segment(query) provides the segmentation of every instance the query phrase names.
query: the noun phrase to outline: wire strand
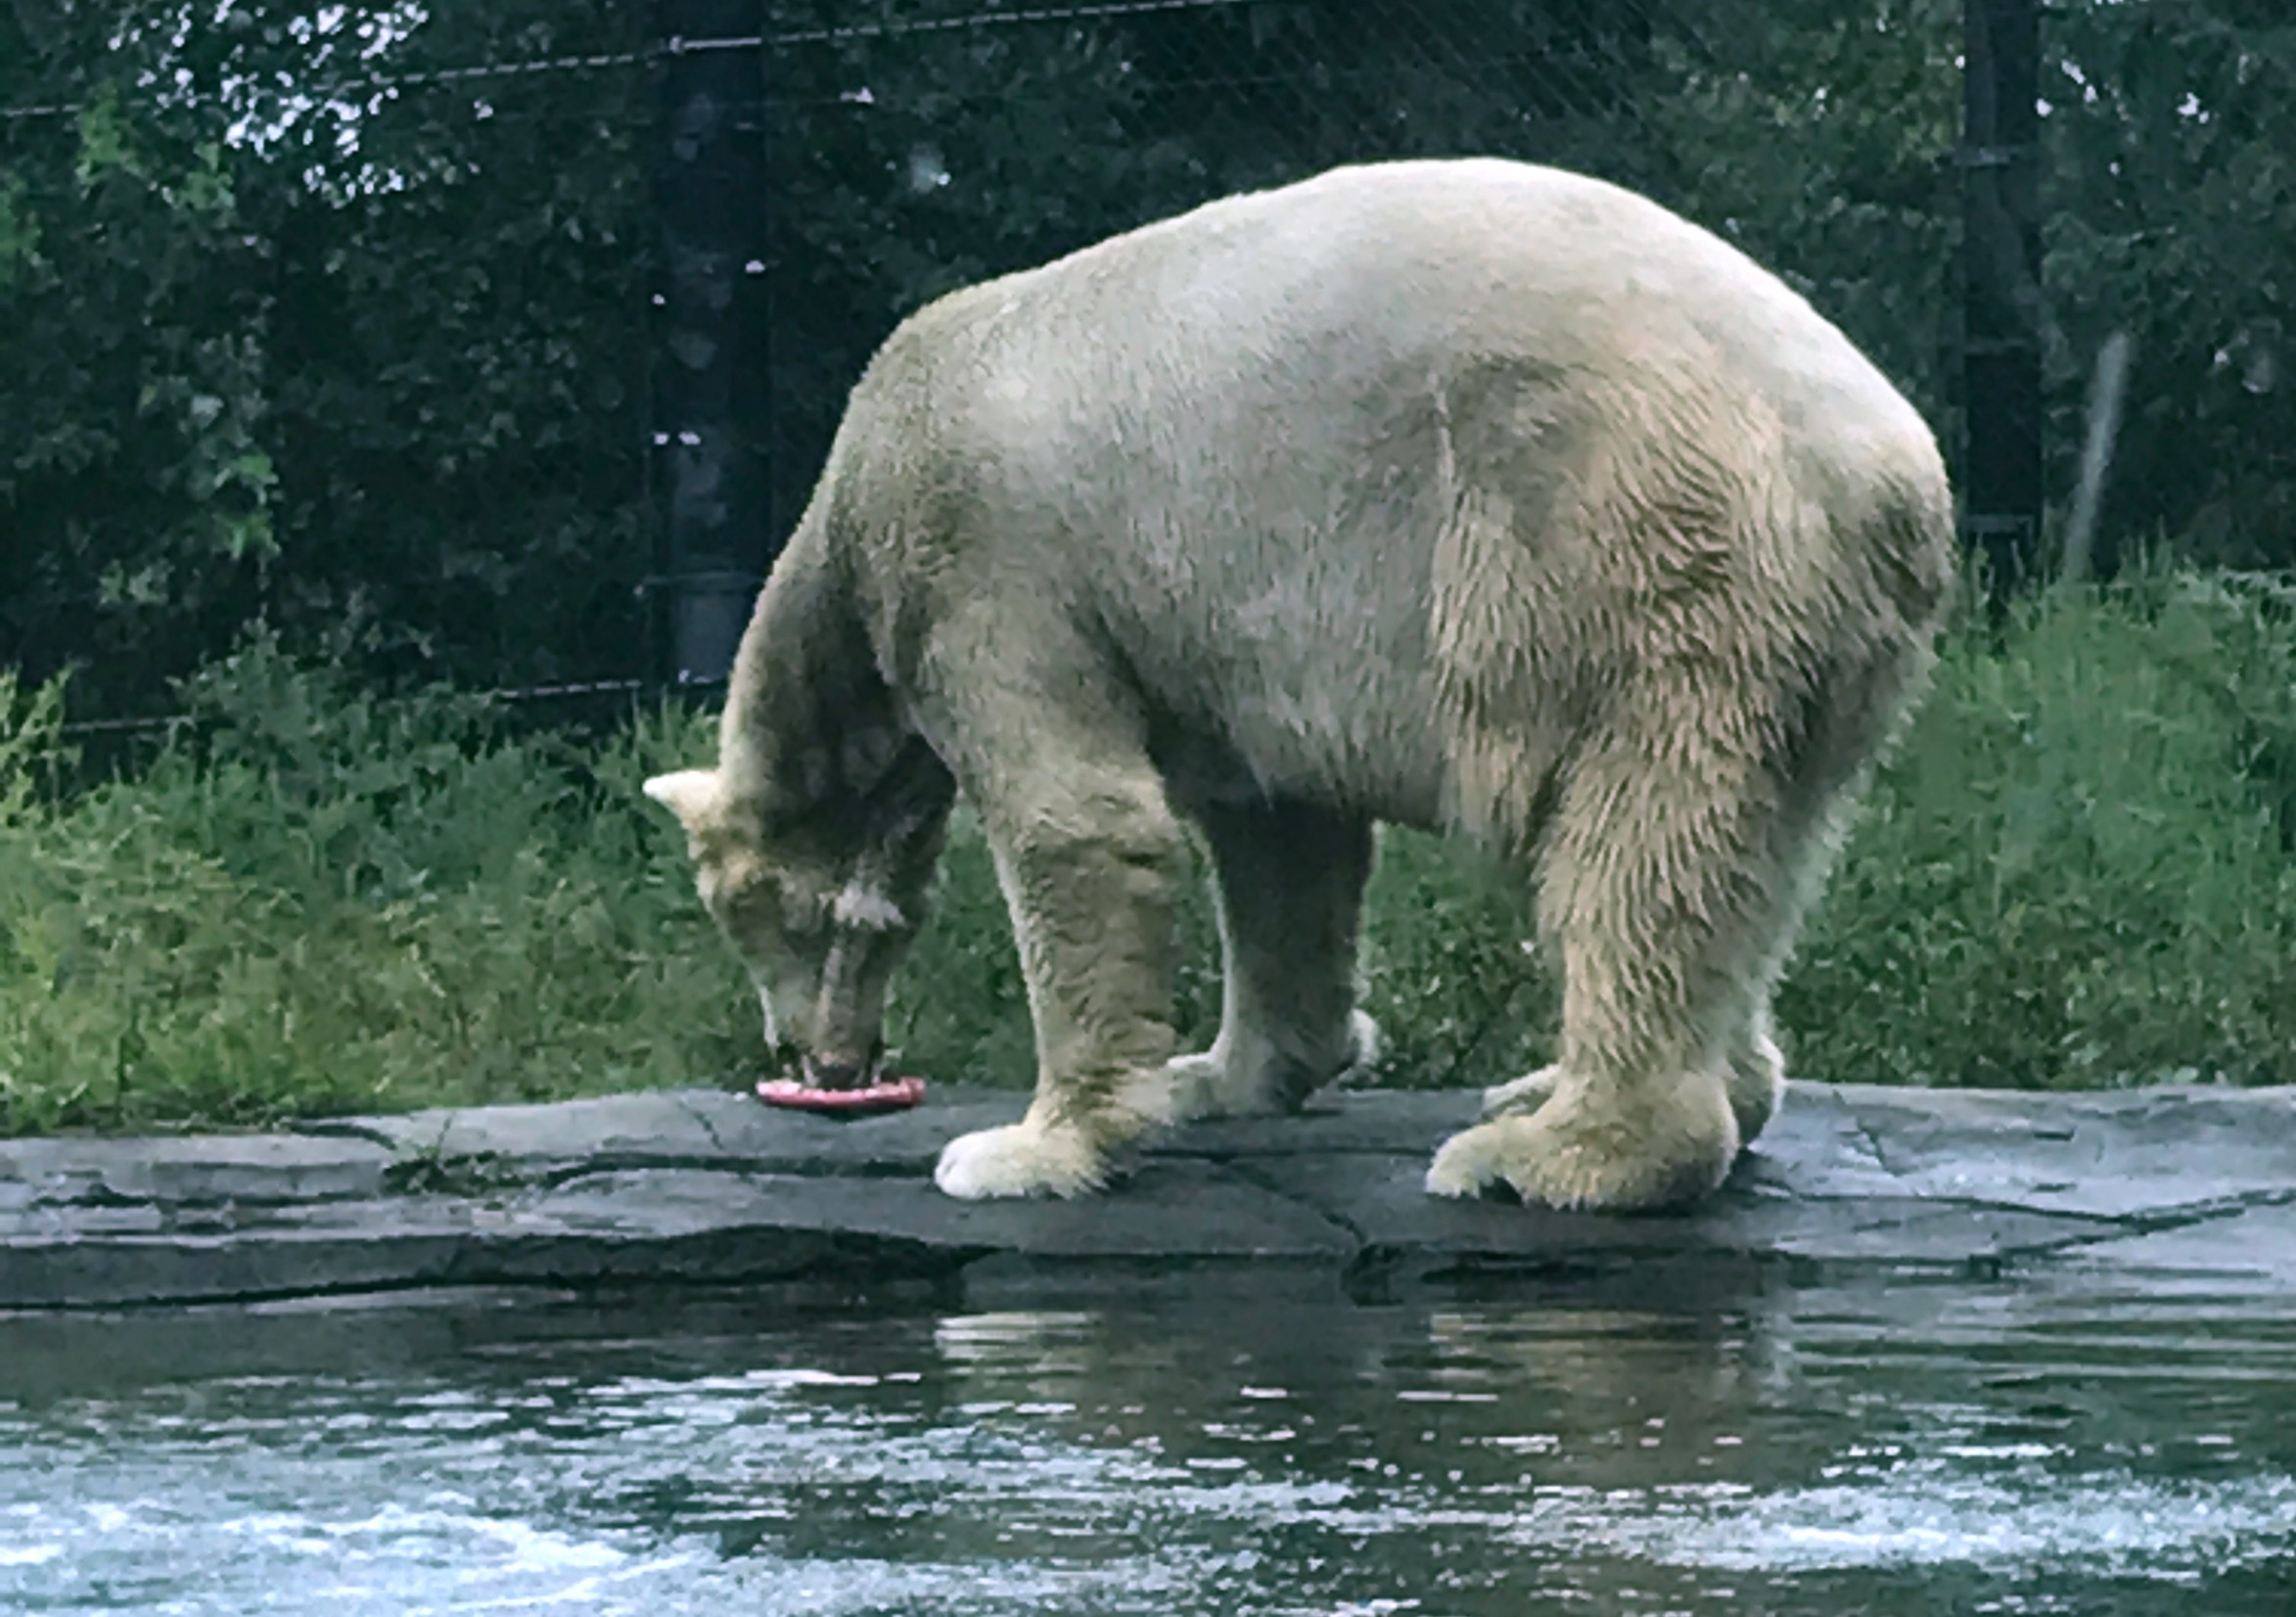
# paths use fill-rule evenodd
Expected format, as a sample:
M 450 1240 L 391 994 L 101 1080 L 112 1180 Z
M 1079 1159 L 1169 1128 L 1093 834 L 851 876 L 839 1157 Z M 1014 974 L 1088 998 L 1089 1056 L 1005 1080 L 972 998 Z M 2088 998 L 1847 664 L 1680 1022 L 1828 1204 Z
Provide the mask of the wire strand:
M 560 72 L 598 71 L 646 66 L 666 58 L 732 51 L 752 51 L 1001 26 L 1100 20 L 1135 15 L 1231 9 L 1257 0 L 1101 0 L 1097 3 L 977 13 L 956 17 L 743 35 L 665 39 L 643 50 L 569 55 L 318 81 L 296 92 L 312 100 L 343 99 L 397 89 L 444 85 Z M 0 108 L 0 121 L 75 116 L 86 103 L 60 102 Z M 196 95 L 182 98 L 189 104 L 215 98 Z
M 590 696 L 642 694 L 650 683 L 637 677 L 550 683 L 522 687 L 496 687 L 473 693 L 482 700 L 511 704 Z M 69 720 L 57 728 L 64 739 L 110 734 L 154 734 L 198 722 L 193 715 L 176 714 L 143 716 Z

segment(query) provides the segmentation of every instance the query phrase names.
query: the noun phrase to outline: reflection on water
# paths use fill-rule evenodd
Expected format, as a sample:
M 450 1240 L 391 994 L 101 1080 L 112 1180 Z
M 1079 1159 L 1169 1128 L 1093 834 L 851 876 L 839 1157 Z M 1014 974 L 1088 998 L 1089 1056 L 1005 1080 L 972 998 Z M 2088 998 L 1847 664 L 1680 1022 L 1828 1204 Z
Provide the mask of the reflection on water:
M 1788 1290 L 1678 1316 L 1549 1300 L 1381 1308 L 1258 1303 L 1229 1292 L 1094 1312 L 676 1319 L 660 1339 L 599 1335 L 633 1320 L 455 1331 L 395 1366 L 351 1353 L 268 1373 L 89 1383 L 86 1326 L 63 1374 L 0 1320 L 0 1611 L 215 1613 L 2157 1613 L 2173 1598 L 2197 1617 L 2287 1617 L 2296 1600 L 2296 1309 L 2057 1297 L 1909 1287 L 1850 1293 Z

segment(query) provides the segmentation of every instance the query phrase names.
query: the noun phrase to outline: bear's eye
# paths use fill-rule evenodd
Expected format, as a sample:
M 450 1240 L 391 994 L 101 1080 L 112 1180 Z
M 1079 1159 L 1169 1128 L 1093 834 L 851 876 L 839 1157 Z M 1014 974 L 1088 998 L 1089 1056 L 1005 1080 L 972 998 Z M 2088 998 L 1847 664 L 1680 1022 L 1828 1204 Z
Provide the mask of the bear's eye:
M 814 938 L 825 934 L 832 928 L 834 917 L 834 895 L 826 888 L 784 872 L 766 884 L 776 924 L 792 938 Z
M 783 905 L 780 885 L 753 861 L 711 861 L 700 865 L 699 882 L 705 903 L 731 924 L 752 925 L 781 925 Z

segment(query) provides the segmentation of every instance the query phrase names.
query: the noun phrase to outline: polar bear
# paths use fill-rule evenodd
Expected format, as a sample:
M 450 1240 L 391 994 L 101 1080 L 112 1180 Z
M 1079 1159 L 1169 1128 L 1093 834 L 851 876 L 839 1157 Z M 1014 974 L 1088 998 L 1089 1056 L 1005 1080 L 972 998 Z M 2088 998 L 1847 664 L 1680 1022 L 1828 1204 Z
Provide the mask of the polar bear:
M 979 812 L 1015 927 L 1037 1041 L 1036 1090 L 1022 1122 L 948 1142 L 935 1178 L 953 1197 L 1073 1195 L 1102 1184 L 1114 1151 L 1153 1127 L 1206 1116 L 1286 1112 L 1366 1055 L 1374 1031 L 1353 1004 L 1359 909 L 1379 820 L 1471 837 L 1535 887 L 1539 929 L 1565 986 L 1556 1063 L 1487 1093 L 1485 1116 L 1439 1148 L 1427 1188 L 1606 1211 L 1677 1207 L 1713 1191 L 1782 1095 L 1769 995 L 1865 768 L 1923 680 L 1953 575 L 1952 499 L 1933 434 L 1883 375 L 1798 295 L 1721 240 L 1626 189 L 1547 167 L 1472 158 L 1365 164 L 1214 204 L 934 301 L 897 327 L 856 384 L 812 497 L 760 595 L 731 674 L 716 763 L 646 782 L 686 827 L 701 896 L 751 968 L 770 1042 L 829 1086 L 874 1077 L 887 981 L 919 924 L 951 803 L 960 790 Z M 1224 956 L 1224 1014 L 1209 1052 L 1176 1057 L 1171 1008 L 1183 816 L 1210 849 Z

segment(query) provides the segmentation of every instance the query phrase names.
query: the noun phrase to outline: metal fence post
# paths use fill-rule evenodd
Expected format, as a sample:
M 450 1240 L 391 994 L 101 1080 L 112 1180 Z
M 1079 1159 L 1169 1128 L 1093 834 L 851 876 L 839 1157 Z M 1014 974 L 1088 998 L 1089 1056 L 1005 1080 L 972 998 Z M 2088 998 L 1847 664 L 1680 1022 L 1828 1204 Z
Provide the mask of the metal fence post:
M 766 561 L 769 542 L 763 297 L 765 164 L 760 110 L 763 0 L 656 0 L 657 41 L 662 54 L 654 196 L 656 259 L 651 401 L 651 465 L 660 538 L 653 591 L 657 674 L 669 690 L 712 685 L 725 680 Z
M 1957 156 L 1962 177 L 1962 359 L 1965 438 L 1961 464 L 1963 538 L 1987 557 L 1997 597 L 2032 574 L 2039 562 L 2043 498 L 2039 112 L 2040 15 L 2037 0 L 1965 0 L 1964 128 Z

